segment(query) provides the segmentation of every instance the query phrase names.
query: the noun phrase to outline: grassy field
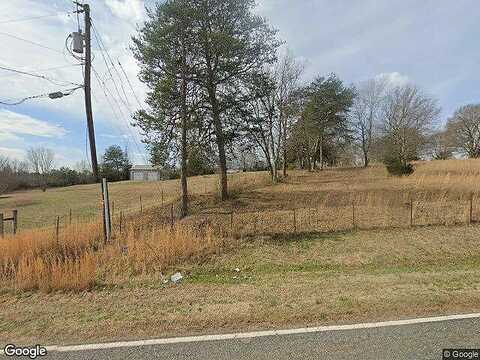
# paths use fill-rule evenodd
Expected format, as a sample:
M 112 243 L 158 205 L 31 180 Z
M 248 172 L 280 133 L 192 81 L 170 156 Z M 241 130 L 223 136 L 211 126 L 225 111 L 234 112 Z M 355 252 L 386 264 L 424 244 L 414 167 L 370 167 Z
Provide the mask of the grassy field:
M 94 184 L 57 188 L 53 188 L 46 191 L 36 190 L 20 191 L 0 196 L 0 210 L 9 216 L 12 209 L 19 209 L 19 230 L 38 227 L 51 226 L 55 223 L 56 216 L 61 216 L 63 221 L 68 220 L 71 209 L 74 222 L 78 220 L 86 221 L 98 218 L 100 213 L 101 203 L 101 196 L 100 185 Z M 131 181 L 111 183 L 109 187 L 110 197 L 114 204 L 116 214 L 122 211 L 128 214 L 139 212 L 142 203 L 143 209 L 161 206 L 172 202 L 179 197 L 179 179 L 157 182 L 135 182 Z M 235 193 L 253 187 L 268 184 L 268 174 L 262 173 L 240 173 L 229 175 L 230 186 Z M 189 178 L 189 191 L 191 195 L 200 195 L 214 198 L 217 187 L 217 175 L 212 175 Z
M 72 293 L 55 292 L 48 294 L 33 292 L 12 293 L 4 292 L 0 294 L 0 343 L 74 343 L 206 333 L 379 320 L 480 311 L 480 257 L 477 251 L 480 226 L 430 227 L 412 229 L 363 231 L 348 233 L 313 235 L 296 238 L 265 238 L 237 244 L 223 253 L 202 261 L 191 261 L 168 268 L 164 276 L 180 270 L 186 277 L 180 285 L 165 284 L 159 271 L 132 277 L 107 277 L 91 291 Z
M 381 165 L 365 169 L 331 169 L 321 172 L 292 171 L 287 179 L 275 185 L 269 184 L 267 173 L 246 173 L 231 175 L 233 197 L 222 203 L 215 196 L 215 177 L 190 178 L 192 216 L 170 228 L 159 223 L 158 199 L 148 203 L 147 198 L 157 196 L 163 187 L 165 203 L 175 201 L 179 181 L 155 183 L 112 183 L 112 193 L 118 208 L 138 215 L 139 205 L 134 203 L 143 190 L 145 212 L 119 234 L 118 230 L 111 244 L 104 244 L 101 227 L 96 223 L 76 223 L 61 230 L 58 240 L 51 229 L 27 229 L 39 225 L 47 225 L 61 202 L 65 210 L 74 207 L 76 212 L 88 213 L 98 194 L 93 186 L 15 193 L 1 200 L 3 207 L 22 204 L 23 227 L 18 235 L 0 240 L 0 343 L 15 342 L 66 343 L 179 335 L 227 331 L 393 319 L 480 310 L 480 257 L 477 253 L 480 225 L 468 221 L 469 200 L 473 197 L 473 220 L 480 220 L 480 160 L 417 163 L 414 175 L 402 178 L 389 177 Z M 435 216 L 434 224 L 447 224 L 451 226 L 408 227 L 408 204 L 415 200 L 415 225 L 429 224 L 429 217 Z M 363 229 L 373 224 L 388 226 L 386 214 L 397 219 L 402 228 Z M 212 221 L 196 222 L 206 216 L 223 221 L 227 231 L 218 232 Z M 186 277 L 178 286 L 164 280 L 178 270 Z M 253 225 L 255 230 L 243 238 L 241 229 Z M 352 226 L 352 204 L 356 210 L 356 227 Z M 294 208 L 296 228 L 292 228 L 291 214 Z

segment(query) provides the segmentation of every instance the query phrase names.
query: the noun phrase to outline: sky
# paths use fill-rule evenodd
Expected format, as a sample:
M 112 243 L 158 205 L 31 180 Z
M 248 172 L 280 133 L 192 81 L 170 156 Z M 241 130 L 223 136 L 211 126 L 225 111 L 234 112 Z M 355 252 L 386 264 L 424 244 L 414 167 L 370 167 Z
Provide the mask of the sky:
M 439 120 L 439 127 L 459 106 L 479 102 L 480 64 L 480 27 L 477 23 L 480 16 L 480 3 L 476 0 L 335 0 L 259 0 L 255 10 L 279 31 L 279 36 L 297 59 L 305 64 L 304 83 L 311 81 L 314 77 L 335 73 L 349 85 L 380 76 L 386 77 L 394 84 L 414 83 L 426 93 L 436 99 L 442 110 Z M 78 28 L 73 2 L 66 0 L 11 0 L 0 2 L 0 66 L 47 76 L 53 82 L 0 69 L 0 101 L 13 102 L 29 96 L 69 89 L 82 82 L 82 70 L 77 61 L 65 50 L 65 39 Z M 115 84 L 111 79 L 96 38 L 92 34 L 93 65 L 100 79 L 92 78 L 93 108 L 99 158 L 107 146 L 116 144 L 127 148 L 134 163 L 146 163 L 148 158 L 137 130 L 130 126 L 132 112 L 142 106 L 146 89 L 137 79 L 138 67 L 130 51 L 131 37 L 146 18 L 145 6 L 151 7 L 154 0 L 90 0 L 93 25 L 117 69 L 110 68 Z M 73 166 L 76 162 L 89 159 L 83 91 L 79 89 L 70 95 L 60 99 L 41 98 L 29 100 L 17 106 L 0 105 L 0 155 L 23 159 L 28 148 L 42 146 L 55 150 L 57 166 Z M 118 65 L 118 61 L 123 65 L 127 78 Z M 125 92 L 129 101 L 121 101 Z

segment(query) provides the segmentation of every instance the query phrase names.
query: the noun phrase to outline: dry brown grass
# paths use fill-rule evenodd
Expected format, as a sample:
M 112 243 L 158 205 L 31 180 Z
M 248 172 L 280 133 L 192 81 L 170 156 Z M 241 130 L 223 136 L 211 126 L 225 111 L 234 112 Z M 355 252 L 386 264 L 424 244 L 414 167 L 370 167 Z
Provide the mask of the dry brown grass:
M 419 316 L 436 316 L 445 314 L 480 311 L 480 258 L 476 251 L 480 234 L 480 226 L 458 226 L 454 227 L 427 227 L 411 229 L 392 229 L 317 235 L 302 237 L 282 237 L 240 242 L 236 248 L 202 261 L 190 261 L 178 263 L 165 271 L 165 276 L 180 270 L 186 279 L 179 285 L 164 284 L 158 271 L 132 277 L 112 278 L 106 277 L 105 283 L 94 291 L 44 294 L 39 292 L 23 294 L 0 293 L 0 342 L 60 344 L 149 338 L 263 329 L 391 320 Z
M 55 233 L 46 229 L 29 230 L 14 236 L 8 236 L 0 240 L 0 284 L 4 290 L 39 290 L 46 293 L 57 290 L 72 290 L 79 291 L 91 289 L 95 284 L 104 282 L 107 278 L 118 277 L 123 279 L 136 275 L 162 271 L 169 266 L 193 257 L 204 257 L 218 250 L 222 244 L 218 236 L 214 236 L 211 230 L 207 228 L 201 230 L 178 224 L 172 228 L 168 227 L 156 227 L 141 230 L 135 223 L 130 223 L 122 234 L 117 234 L 114 240 L 107 244 L 103 244 L 103 230 L 99 224 L 76 224 L 64 228 L 57 239 Z
M 480 183 L 477 178 L 480 173 L 480 160 L 452 160 L 448 161 L 416 162 L 416 171 L 412 176 L 399 178 L 388 175 L 383 165 L 375 165 L 368 168 L 330 169 L 320 172 L 290 171 L 290 177 L 275 186 L 259 187 L 245 191 L 226 203 L 217 203 L 204 199 L 198 199 L 194 204 L 194 217 L 189 221 L 209 222 L 226 232 L 237 236 L 280 233 L 340 231 L 355 228 L 369 229 L 387 227 L 407 227 L 411 225 L 449 225 L 470 223 L 470 199 L 472 199 L 472 221 L 480 221 Z M 412 219 L 410 219 L 410 207 L 412 207 Z M 230 212 L 234 212 L 233 221 L 230 216 Z
M 54 225 L 56 217 L 60 215 L 62 223 L 68 223 L 70 210 L 72 213 L 74 222 L 89 222 L 96 221 L 100 215 L 101 203 L 100 185 L 96 184 L 47 189 L 46 193 L 39 190 L 21 191 L 3 195 L 0 199 L 0 211 L 9 217 L 11 209 L 19 209 L 19 230 L 41 227 L 50 227 Z M 156 182 L 139 182 L 129 181 L 113 183 L 109 185 L 111 201 L 115 204 L 115 213 L 136 214 L 140 209 L 140 198 L 141 196 L 143 209 L 154 208 L 176 202 L 180 193 L 180 185 L 179 180 L 168 180 Z M 237 173 L 228 175 L 230 191 L 236 193 L 256 187 L 264 187 L 270 183 L 268 172 L 255 172 L 253 173 Z M 217 192 L 218 175 L 208 175 L 188 178 L 189 193 L 193 196 L 215 197 Z M 10 224 L 6 224 L 7 231 L 11 231 Z

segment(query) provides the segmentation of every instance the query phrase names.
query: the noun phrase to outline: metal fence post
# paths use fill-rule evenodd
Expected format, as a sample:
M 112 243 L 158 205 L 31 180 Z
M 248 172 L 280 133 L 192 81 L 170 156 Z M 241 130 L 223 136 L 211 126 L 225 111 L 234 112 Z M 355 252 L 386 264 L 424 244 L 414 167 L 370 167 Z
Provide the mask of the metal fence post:
M 58 216 L 56 217 L 55 226 L 55 234 L 57 246 L 58 246 L 59 242 L 59 229 L 60 217 Z
M 103 207 L 104 226 L 105 242 L 106 242 L 110 241 L 111 233 L 111 218 L 110 211 L 109 194 L 108 183 L 105 177 L 102 180 Z
M 413 201 L 411 198 L 410 203 L 410 225 L 412 228 L 413 224 Z
M 470 197 L 470 201 L 469 218 L 469 224 L 472 224 L 473 220 L 473 195 L 472 193 Z
M 355 204 L 352 200 L 352 221 L 353 229 L 357 228 L 356 227 L 355 214 Z
M 18 223 L 18 210 L 13 210 L 12 220 L 13 222 L 13 234 L 15 235 L 17 233 Z
M 296 235 L 297 231 L 296 218 L 296 210 L 294 207 L 293 212 L 293 218 L 294 232 Z
M 122 234 L 123 217 L 123 211 L 120 211 L 119 227 L 120 234 Z
M 72 223 L 72 210 L 70 207 L 69 212 L 69 225 L 73 224 Z

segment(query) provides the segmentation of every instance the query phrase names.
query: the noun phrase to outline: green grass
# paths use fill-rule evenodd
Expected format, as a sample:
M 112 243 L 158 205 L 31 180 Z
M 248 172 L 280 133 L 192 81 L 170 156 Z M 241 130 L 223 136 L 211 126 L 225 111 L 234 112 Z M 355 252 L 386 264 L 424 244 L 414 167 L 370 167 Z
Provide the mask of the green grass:
M 480 226 L 461 226 L 363 231 L 338 234 L 311 235 L 291 242 L 286 237 L 246 241 L 208 260 L 187 263 L 169 270 L 164 277 L 180 270 L 186 279 L 179 285 L 164 284 L 161 275 L 155 272 L 135 277 L 116 279 L 105 278 L 93 291 L 81 293 L 0 293 L 0 344 L 13 341 L 17 343 L 69 343 L 212 333 L 246 330 L 383 320 L 464 312 L 480 312 L 480 258 L 476 250 L 480 236 Z
M 51 188 L 44 192 L 37 190 L 20 191 L 0 196 L 0 211 L 8 217 L 13 209 L 17 209 L 19 216 L 19 230 L 38 227 L 54 226 L 57 215 L 61 217 L 62 223 L 69 220 L 70 210 L 72 214 L 72 221 L 86 221 L 94 219 L 98 220 L 101 213 L 101 189 L 100 184 L 89 184 L 58 188 Z M 109 188 L 110 197 L 115 216 L 122 211 L 127 214 L 139 213 L 142 205 L 142 209 L 157 208 L 178 200 L 180 185 L 179 180 L 168 180 L 156 182 L 137 182 L 129 181 L 110 183 Z M 247 173 L 229 174 L 229 185 L 232 193 L 237 193 L 247 189 L 264 186 L 268 183 L 268 174 L 264 172 Z M 207 175 L 188 178 L 188 184 L 189 194 L 193 197 L 200 195 L 206 195 L 210 202 L 217 203 L 215 196 L 217 192 L 217 175 Z M 11 231 L 9 223 L 5 231 Z

